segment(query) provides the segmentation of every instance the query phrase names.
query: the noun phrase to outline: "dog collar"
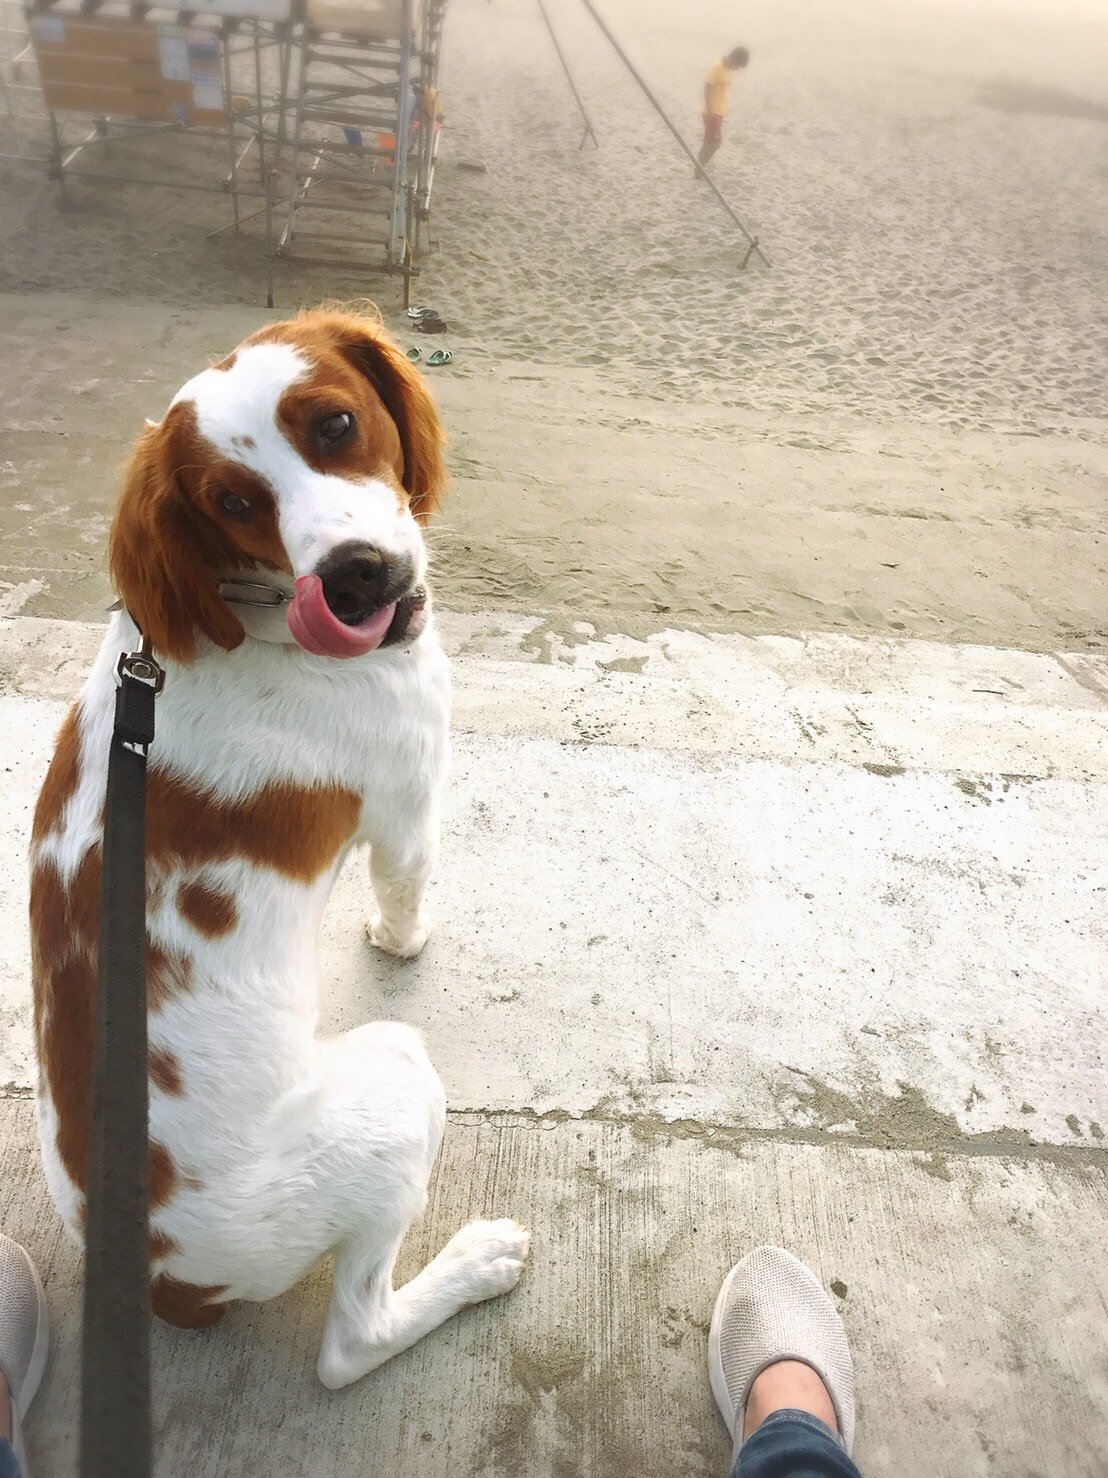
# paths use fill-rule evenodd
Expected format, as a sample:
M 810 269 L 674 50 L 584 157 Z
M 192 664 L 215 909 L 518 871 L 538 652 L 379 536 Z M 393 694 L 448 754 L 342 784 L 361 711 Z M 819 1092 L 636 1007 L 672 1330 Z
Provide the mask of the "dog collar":
M 219 581 L 217 586 L 220 596 L 233 606 L 242 607 L 242 624 L 247 635 L 255 639 L 281 645 L 296 645 L 287 624 L 286 609 L 292 598 L 292 593 L 260 581 L 230 577 Z M 123 600 L 117 600 L 108 607 L 109 613 L 125 610 Z

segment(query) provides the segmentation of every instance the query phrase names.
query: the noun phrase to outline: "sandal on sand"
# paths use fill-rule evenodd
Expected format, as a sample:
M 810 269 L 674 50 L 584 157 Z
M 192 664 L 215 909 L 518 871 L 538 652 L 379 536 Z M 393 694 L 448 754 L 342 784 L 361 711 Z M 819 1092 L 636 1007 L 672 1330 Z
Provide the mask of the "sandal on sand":
M 0 1367 L 4 1372 L 10 1392 L 13 1422 L 13 1446 L 17 1462 L 26 1470 L 20 1423 L 35 1395 L 45 1368 L 48 1348 L 48 1322 L 46 1301 L 38 1272 L 24 1248 L 0 1233 Z
M 448 349 L 441 349 L 435 351 L 429 355 L 427 362 L 428 366 L 442 366 L 451 362 L 453 358 L 452 352 Z
M 422 358 L 422 350 L 417 346 L 413 346 L 406 351 L 406 358 L 413 363 L 419 362 Z
M 429 316 L 434 317 L 438 317 L 437 311 L 430 307 L 418 306 L 411 306 L 406 311 L 407 317 L 414 320 L 422 319 Z
M 855 1426 L 853 1365 L 843 1324 L 833 1303 L 809 1269 L 783 1248 L 762 1245 L 737 1264 L 724 1280 L 714 1309 L 709 1338 L 709 1371 L 713 1394 L 738 1450 L 743 1440 L 745 1409 L 753 1382 L 769 1366 L 781 1360 L 797 1360 L 811 1367 L 825 1385 L 836 1414 L 841 1442 L 850 1454 Z

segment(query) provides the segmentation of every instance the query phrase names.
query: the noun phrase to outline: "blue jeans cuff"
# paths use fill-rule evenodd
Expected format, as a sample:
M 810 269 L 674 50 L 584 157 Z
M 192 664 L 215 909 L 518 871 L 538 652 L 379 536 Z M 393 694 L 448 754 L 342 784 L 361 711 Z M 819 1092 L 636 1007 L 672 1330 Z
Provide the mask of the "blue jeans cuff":
M 780 1409 L 765 1419 L 735 1453 L 730 1478 L 861 1478 L 858 1470 L 848 1455 L 841 1439 L 831 1427 L 810 1413 L 797 1409 Z
M 0 1436 L 0 1478 L 21 1478 L 21 1468 L 11 1444 L 5 1439 Z
M 845 1452 L 845 1446 L 840 1435 L 835 1432 L 830 1426 L 809 1412 L 800 1409 L 782 1408 L 772 1413 L 759 1426 L 758 1430 L 776 1425 L 781 1425 L 787 1422 L 803 1426 L 822 1437 L 830 1439 Z

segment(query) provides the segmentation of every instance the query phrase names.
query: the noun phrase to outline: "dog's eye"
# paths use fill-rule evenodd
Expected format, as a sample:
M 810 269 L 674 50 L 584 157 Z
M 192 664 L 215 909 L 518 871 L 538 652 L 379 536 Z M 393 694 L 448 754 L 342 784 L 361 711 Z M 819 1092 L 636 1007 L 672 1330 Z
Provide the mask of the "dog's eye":
M 318 433 L 322 442 L 328 445 L 336 444 L 345 438 L 353 428 L 354 422 L 353 415 L 347 412 L 331 413 L 319 423 Z
M 246 516 L 252 507 L 249 500 L 239 495 L 226 490 L 220 497 L 219 505 L 223 511 L 231 517 L 240 519 Z

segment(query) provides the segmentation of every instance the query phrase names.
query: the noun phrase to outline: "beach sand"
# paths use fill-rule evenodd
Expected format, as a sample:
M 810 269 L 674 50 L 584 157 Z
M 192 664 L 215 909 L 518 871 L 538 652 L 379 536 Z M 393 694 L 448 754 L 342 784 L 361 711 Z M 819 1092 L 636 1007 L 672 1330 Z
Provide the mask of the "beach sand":
M 1095 4 L 947 3 L 750 4 L 738 18 L 723 4 L 608 1 L 603 11 L 688 138 L 696 138 L 702 70 L 736 40 L 751 47 L 752 66 L 737 78 L 715 178 L 762 241 L 774 266 L 739 271 L 744 245 L 582 7 L 565 1 L 552 14 L 601 144 L 578 149 L 581 123 L 536 7 L 504 0 L 451 0 L 441 96 L 447 120 L 432 226 L 435 247 L 415 290 L 450 322 L 454 363 L 434 379 L 450 431 L 454 492 L 435 537 L 440 600 L 455 607 L 531 609 L 605 629 L 872 631 L 1046 649 L 1105 645 L 1105 419 L 1108 181 L 1108 13 Z M 221 196 L 77 186 L 68 210 L 39 167 L 2 163 L 5 390 L 10 496 L 35 468 L 37 508 L 13 535 L 86 519 L 92 584 L 102 525 L 126 442 L 206 353 L 225 351 L 264 315 L 264 272 L 256 235 L 205 237 L 230 216 Z M 280 264 L 277 312 L 332 296 L 371 295 L 409 344 L 394 278 L 336 276 Z M 32 614 L 89 614 L 64 569 L 24 606 Z M 43 410 L 54 386 L 81 386 L 86 438 L 76 445 L 72 405 L 53 424 Z M 223 150 L 175 146 L 182 177 L 219 177 Z M 41 119 L 0 119 L 11 148 L 42 147 Z

